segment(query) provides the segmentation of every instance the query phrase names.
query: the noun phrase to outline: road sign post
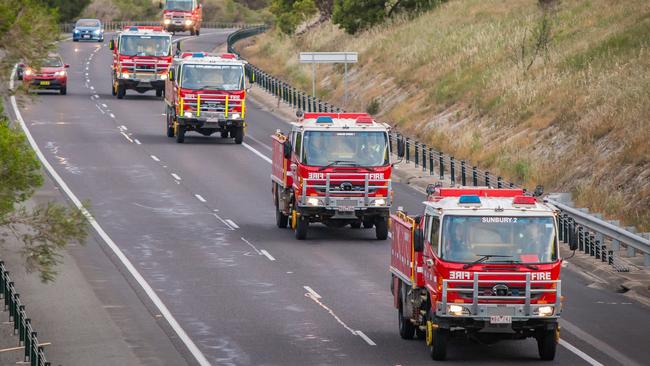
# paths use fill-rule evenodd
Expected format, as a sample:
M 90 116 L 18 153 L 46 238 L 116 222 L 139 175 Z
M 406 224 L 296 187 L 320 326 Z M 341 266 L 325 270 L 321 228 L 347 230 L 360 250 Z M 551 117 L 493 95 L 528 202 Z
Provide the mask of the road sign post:
M 300 63 L 312 64 L 312 95 L 316 98 L 316 89 L 315 85 L 316 75 L 316 64 L 323 63 L 329 64 L 336 63 L 344 63 L 344 107 L 346 107 L 348 95 L 347 78 L 348 68 L 348 64 L 358 62 L 358 52 L 300 52 L 299 59 Z

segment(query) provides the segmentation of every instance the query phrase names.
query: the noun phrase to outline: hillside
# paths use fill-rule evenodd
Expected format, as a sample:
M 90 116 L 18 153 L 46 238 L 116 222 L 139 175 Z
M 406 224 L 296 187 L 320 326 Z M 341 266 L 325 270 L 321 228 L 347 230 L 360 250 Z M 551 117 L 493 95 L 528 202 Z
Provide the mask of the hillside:
M 265 22 L 270 20 L 270 15 L 264 7 L 266 0 L 244 0 L 240 1 L 230 0 L 202 0 L 203 7 L 204 21 L 208 22 L 212 21 L 230 23 L 258 23 Z M 149 20 L 161 18 L 161 11 L 159 8 L 160 0 L 93 0 L 91 4 L 84 10 L 82 16 L 107 20 Z
M 643 0 L 610 1 L 602 0 L 562 0 L 558 8 L 544 11 L 532 0 L 465 0 L 449 2 L 414 19 L 400 19 L 353 36 L 326 22 L 299 36 L 288 37 L 274 31 L 261 36 L 244 49 L 244 56 L 254 64 L 306 90 L 311 90 L 311 68 L 297 63 L 298 51 L 358 51 L 360 62 L 350 70 L 351 101 L 347 110 L 366 110 L 371 103 L 377 117 L 394 125 L 401 131 L 417 137 L 444 151 L 531 187 L 541 183 L 549 190 L 573 191 L 577 203 L 650 232 L 650 21 L 650 2 Z M 318 94 L 340 106 L 343 97 L 342 67 L 318 67 Z

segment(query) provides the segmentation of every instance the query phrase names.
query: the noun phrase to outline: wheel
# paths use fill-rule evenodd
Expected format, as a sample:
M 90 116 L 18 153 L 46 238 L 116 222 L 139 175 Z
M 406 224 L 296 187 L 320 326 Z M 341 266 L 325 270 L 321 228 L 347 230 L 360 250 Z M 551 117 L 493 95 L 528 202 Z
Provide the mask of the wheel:
M 195 29 L 190 29 L 190 34 L 191 36 L 195 36 L 196 34 L 194 30 Z
M 361 226 L 361 222 L 354 222 L 350 224 L 351 228 L 355 229 L 359 229 Z
M 432 359 L 438 361 L 442 361 L 446 359 L 447 344 L 449 339 L 450 333 L 449 329 L 437 328 L 432 324 L 433 314 L 430 309 L 429 314 L 427 319 L 426 342 L 427 347 L 430 355 Z
M 166 131 L 167 137 L 171 138 L 174 137 L 173 117 L 172 118 L 171 112 L 169 107 L 167 107 L 166 114 Z
M 550 361 L 554 360 L 555 355 L 559 336 L 559 329 L 553 330 L 545 331 L 541 334 L 537 336 L 537 342 L 539 354 L 541 360 Z
M 118 99 L 123 99 L 126 93 L 126 89 L 123 85 L 119 85 L 119 83 L 117 87 L 116 95 Z
M 61 87 L 59 91 L 61 95 L 66 95 L 67 93 L 67 87 Z
M 374 227 L 374 224 L 372 220 L 370 219 L 366 219 L 364 220 L 363 221 L 363 227 L 367 229 L 370 229 Z
M 162 97 L 163 95 L 163 89 L 156 89 L 156 97 Z
M 309 218 L 301 215 L 296 220 L 295 235 L 297 240 L 302 240 L 306 239 L 309 225 Z
M 388 226 L 386 218 L 382 217 L 377 217 L 375 220 L 376 239 L 381 240 L 386 240 L 388 236 Z
M 244 129 L 243 127 L 239 127 L 235 129 L 234 134 L 235 143 L 238 144 L 242 144 L 244 136 Z
M 195 34 L 197 36 L 201 35 L 200 34 L 200 28 L 198 29 L 196 29 Z
M 184 142 L 185 134 L 186 130 L 185 132 L 186 127 L 182 125 L 177 125 L 176 130 L 176 142 L 178 143 L 182 143 Z
M 229 136 L 229 135 L 228 131 L 224 131 L 220 132 L 221 139 L 222 138 L 228 138 Z
M 79 42 L 79 39 L 74 39 L 73 37 L 73 42 Z
M 402 304 L 402 299 L 399 299 L 398 316 L 398 324 L 400 337 L 403 339 L 409 340 L 413 339 L 415 332 L 415 326 L 411 323 L 409 319 L 405 319 L 403 315 Z
M 279 205 L 279 200 L 277 196 L 278 192 L 276 195 L 275 205 L 276 209 L 276 224 L 279 228 L 283 229 L 287 227 L 289 219 L 288 215 L 286 215 L 280 210 Z M 276 185 L 276 189 L 279 190 L 279 186 Z

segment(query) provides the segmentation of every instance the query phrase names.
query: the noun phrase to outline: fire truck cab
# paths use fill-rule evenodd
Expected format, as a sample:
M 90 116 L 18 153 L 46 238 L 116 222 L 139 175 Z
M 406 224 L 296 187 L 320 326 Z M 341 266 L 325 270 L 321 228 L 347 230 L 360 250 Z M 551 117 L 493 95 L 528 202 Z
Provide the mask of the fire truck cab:
M 160 3 L 161 8 L 163 8 L 163 26 L 166 31 L 170 32 L 185 31 L 189 31 L 191 35 L 199 35 L 202 21 L 202 5 L 196 0 L 167 0 Z
M 246 62 L 240 59 L 236 55 L 227 53 L 216 55 L 200 52 L 196 53 L 186 52 L 175 58 L 167 79 L 165 96 L 166 108 L 166 129 L 168 137 L 175 137 L 178 143 L 184 142 L 186 132 L 195 131 L 207 137 L 219 131 L 222 138 L 233 138 L 236 144 L 242 144 L 244 137 L 246 124 L 244 119 L 245 115 L 246 81 L 244 69 Z
M 120 99 L 124 97 L 128 88 L 141 93 L 151 90 L 155 90 L 158 97 L 162 97 L 164 90 L 165 83 L 172 60 L 171 44 L 172 44 L 171 34 L 163 31 L 161 27 L 154 27 L 132 26 L 120 32 L 109 43 L 109 48 L 113 51 L 112 78 L 112 95 Z
M 398 318 L 400 336 L 405 339 L 424 338 L 431 357 L 435 360 L 445 360 L 448 340 L 453 336 L 465 336 L 484 343 L 505 339 L 522 339 L 533 336 L 537 341 L 539 355 L 542 360 L 550 360 L 554 358 L 560 330 L 558 320 L 562 311 L 562 300 L 560 274 L 562 260 L 559 256 L 557 217 L 558 210 L 554 206 L 525 195 L 522 189 L 460 188 L 436 188 L 428 189 L 430 194 L 422 216 L 412 217 L 400 211 L 391 216 L 392 241 L 390 270 L 392 279 L 391 286 Z
M 298 117 L 298 122 L 292 123 L 291 134 L 285 135 L 279 131 L 273 136 L 272 191 L 276 212 L 276 223 L 279 228 L 285 228 L 289 222 L 298 240 L 306 239 L 309 224 L 319 222 L 328 226 L 341 227 L 349 224 L 353 228 L 370 228 L 375 227 L 377 240 L 386 240 L 388 233 L 388 218 L 393 196 L 391 181 L 391 169 L 389 135 L 389 126 L 375 121 L 366 113 L 308 113 Z

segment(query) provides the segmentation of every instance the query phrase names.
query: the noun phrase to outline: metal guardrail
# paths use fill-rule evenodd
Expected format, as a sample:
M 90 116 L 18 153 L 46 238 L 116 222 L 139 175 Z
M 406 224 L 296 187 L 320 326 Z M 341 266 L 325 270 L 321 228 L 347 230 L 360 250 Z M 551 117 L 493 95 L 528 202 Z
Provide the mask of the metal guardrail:
M 105 32 L 109 32 L 121 30 L 128 26 L 162 26 L 162 20 L 152 20 L 150 21 L 116 21 L 102 22 L 102 25 Z M 228 23 L 221 22 L 201 22 L 201 28 L 211 28 L 244 29 L 261 26 L 259 24 Z M 74 28 L 75 23 L 64 23 L 59 25 L 62 33 L 71 33 Z
M 11 279 L 8 272 L 4 266 L 4 262 L 0 261 L 0 297 L 4 299 L 4 310 L 9 312 L 10 322 L 14 323 L 14 335 L 19 335 L 19 346 L 24 347 L 24 363 L 28 362 L 32 366 L 49 366 L 50 364 L 46 359 L 44 349 L 38 341 L 37 334 L 34 330 L 31 323 L 31 319 L 27 317 L 25 310 L 25 305 L 23 305 Z
M 598 218 L 552 200 L 561 211 L 560 225 L 564 228 L 561 232 L 561 239 L 568 244 L 568 232 L 566 227 L 576 227 L 580 235 L 580 249 L 602 261 L 608 263 L 620 272 L 629 271 L 626 266 L 616 259 L 615 253 L 620 247 L 621 243 L 627 247 L 627 256 L 632 257 L 639 251 L 644 254 L 644 266 L 650 266 L 650 245 L 647 240 L 629 231 L 606 222 Z M 525 188 L 512 182 L 505 181 L 502 177 L 483 170 L 465 160 L 458 160 L 454 156 L 434 149 L 423 143 L 405 136 L 396 131 L 391 131 L 390 136 L 391 151 L 396 144 L 403 144 L 405 149 L 404 161 L 413 163 L 431 176 L 437 176 L 440 180 L 449 179 L 453 185 L 459 184 L 465 186 L 484 186 L 496 188 Z M 312 96 L 248 63 L 246 67 L 247 77 L 268 92 L 276 96 L 281 101 L 295 108 L 308 112 L 346 112 L 340 108 Z M 239 54 L 234 45 L 237 41 L 266 31 L 266 25 L 236 31 L 229 35 L 227 42 L 229 52 Z M 606 243 L 610 244 L 609 250 Z

